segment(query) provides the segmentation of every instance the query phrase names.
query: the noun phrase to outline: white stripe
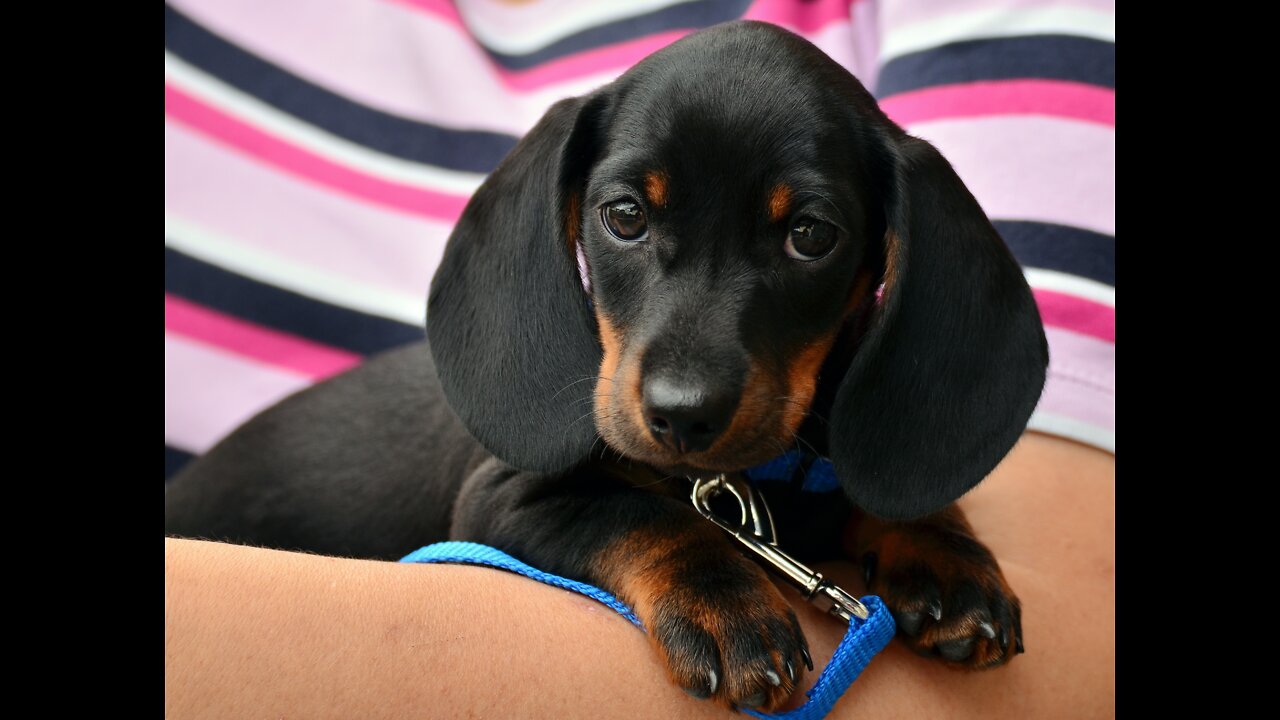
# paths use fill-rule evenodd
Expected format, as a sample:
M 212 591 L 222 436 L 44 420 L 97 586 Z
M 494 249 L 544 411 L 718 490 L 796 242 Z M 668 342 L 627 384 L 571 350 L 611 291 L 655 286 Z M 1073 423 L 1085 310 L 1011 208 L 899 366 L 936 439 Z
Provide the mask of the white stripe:
M 165 438 L 167 444 L 195 454 L 204 453 L 226 435 L 259 412 L 287 396 L 312 384 L 308 378 L 250 360 L 189 339 L 165 333 Z
M 880 54 L 882 64 L 910 53 L 929 49 L 950 43 L 978 39 L 1048 34 L 1079 36 L 1111 42 L 1115 42 L 1115 18 L 1113 13 L 1088 8 L 1061 5 L 1045 7 L 1017 8 L 989 8 L 949 14 L 908 25 L 892 28 L 883 33 Z
M 471 6 L 481 4 L 492 5 L 491 0 L 473 0 L 456 4 L 457 10 L 474 36 L 489 49 L 502 54 L 525 54 L 539 50 L 576 33 L 602 25 L 647 14 L 672 6 L 689 3 L 693 0 L 631 0 L 627 2 L 601 2 L 597 0 L 551 0 L 525 5 L 502 3 L 500 8 L 479 12 L 473 11 Z
M 472 195 L 486 177 L 482 174 L 453 171 L 388 155 L 331 134 L 256 99 L 166 52 L 165 57 L 165 71 L 166 81 L 247 124 L 339 164 L 391 181 L 433 191 L 466 196 Z
M 295 258 L 283 258 L 220 236 L 170 213 L 165 214 L 166 245 L 183 253 L 233 272 L 325 302 L 369 314 L 419 326 L 423 326 L 426 312 L 426 298 L 399 293 L 302 265 Z
M 1114 454 L 1115 450 L 1115 432 L 1110 430 L 1074 419 L 1037 410 L 1033 414 L 1028 425 L 1028 429 L 1064 437 L 1100 448 Z
M 1051 270 L 1031 268 L 1024 268 L 1024 275 L 1032 288 L 1059 292 L 1076 296 L 1115 308 L 1115 291 L 1114 287 L 1092 280 L 1069 274 Z
M 931 143 L 942 153 L 990 218 L 1060 224 L 1111 236 L 1116 235 L 1115 206 L 1116 184 L 1115 161 L 1116 133 L 1113 127 L 1072 119 L 1040 115 L 999 115 L 994 116 L 939 119 L 908 124 L 908 132 Z

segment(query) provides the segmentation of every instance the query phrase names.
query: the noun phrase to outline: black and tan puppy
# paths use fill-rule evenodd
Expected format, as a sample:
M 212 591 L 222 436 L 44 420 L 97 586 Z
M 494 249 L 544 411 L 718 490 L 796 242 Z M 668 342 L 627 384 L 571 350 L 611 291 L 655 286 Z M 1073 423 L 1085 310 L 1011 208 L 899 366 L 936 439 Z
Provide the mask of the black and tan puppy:
M 807 658 L 804 639 L 786 601 L 764 573 L 689 505 L 687 476 L 742 471 L 798 447 L 830 458 L 842 489 L 816 496 L 784 482 L 765 487 L 786 548 L 807 561 L 847 555 L 864 562 L 871 586 L 894 610 L 908 644 L 960 667 L 991 667 L 1020 650 L 1019 605 L 993 558 L 951 503 L 992 471 L 1021 434 L 1042 389 L 1048 352 L 1036 307 L 1022 273 L 975 200 L 937 150 L 891 123 L 855 78 L 808 42 L 773 26 L 742 21 L 697 33 L 649 57 L 603 89 L 555 105 L 479 189 L 457 225 L 431 289 L 426 343 L 396 351 L 285 401 L 254 419 L 175 479 L 166 493 L 166 532 L 347 555 L 394 558 L 445 536 L 495 545 L 539 567 L 607 588 L 635 607 L 680 686 L 728 704 L 773 708 L 789 695 Z

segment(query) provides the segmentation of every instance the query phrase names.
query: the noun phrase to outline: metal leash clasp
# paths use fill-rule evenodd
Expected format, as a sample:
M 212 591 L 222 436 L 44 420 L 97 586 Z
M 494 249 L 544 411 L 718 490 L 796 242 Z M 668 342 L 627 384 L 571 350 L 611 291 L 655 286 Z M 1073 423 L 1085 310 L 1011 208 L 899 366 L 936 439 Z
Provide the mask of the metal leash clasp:
M 764 497 L 739 475 L 731 479 L 721 474 L 709 479 L 698 478 L 693 480 L 691 499 L 694 506 L 702 515 L 729 533 L 795 585 L 806 599 L 824 611 L 848 622 L 854 617 L 865 620 L 870 616 L 867 607 L 857 599 L 783 551 L 778 547 L 775 529 L 770 511 Z M 710 499 L 727 492 L 738 501 L 742 517 L 736 524 L 721 517 L 711 510 Z

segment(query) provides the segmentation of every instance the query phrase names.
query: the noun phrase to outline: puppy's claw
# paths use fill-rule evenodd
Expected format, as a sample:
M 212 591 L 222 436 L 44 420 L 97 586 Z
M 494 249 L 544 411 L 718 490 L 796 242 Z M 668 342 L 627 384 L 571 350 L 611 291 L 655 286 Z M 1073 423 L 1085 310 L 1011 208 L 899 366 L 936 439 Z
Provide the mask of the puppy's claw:
M 797 678 L 795 668 L 793 663 L 791 660 L 787 660 L 785 664 L 785 669 L 789 678 L 790 682 L 794 684 Z
M 808 670 L 813 672 L 814 668 L 814 665 L 808 649 L 807 644 L 803 648 L 802 646 L 801 651 L 802 657 Z
M 1015 646 L 1018 653 L 1020 654 L 1025 652 L 1023 641 L 1020 636 L 1015 640 Z
M 698 699 L 706 699 L 712 696 L 718 687 L 718 676 L 714 669 L 708 671 L 708 675 L 706 681 L 692 687 L 685 687 L 684 689 L 687 694 Z
M 978 625 L 977 629 L 980 635 L 989 639 L 994 639 L 996 636 L 996 632 L 994 627 L 990 621 L 984 621 Z
M 769 684 L 775 687 L 781 686 L 782 682 L 781 677 L 773 670 L 766 670 L 765 677 Z
M 930 616 L 936 621 L 940 621 L 942 617 L 942 606 L 940 601 L 936 599 L 930 601 L 927 611 Z

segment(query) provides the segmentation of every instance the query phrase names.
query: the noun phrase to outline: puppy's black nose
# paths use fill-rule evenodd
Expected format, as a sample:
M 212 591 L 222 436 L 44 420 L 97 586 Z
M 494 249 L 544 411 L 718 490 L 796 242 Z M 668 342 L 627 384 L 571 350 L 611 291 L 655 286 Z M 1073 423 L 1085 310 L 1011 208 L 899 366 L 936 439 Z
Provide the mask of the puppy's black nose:
M 702 451 L 711 446 L 715 440 L 728 426 L 731 421 L 738 402 L 738 392 L 727 388 L 720 389 L 711 384 L 695 380 L 678 379 L 665 375 L 657 375 L 646 378 L 643 388 L 643 396 L 645 419 L 654 438 L 679 453 Z

